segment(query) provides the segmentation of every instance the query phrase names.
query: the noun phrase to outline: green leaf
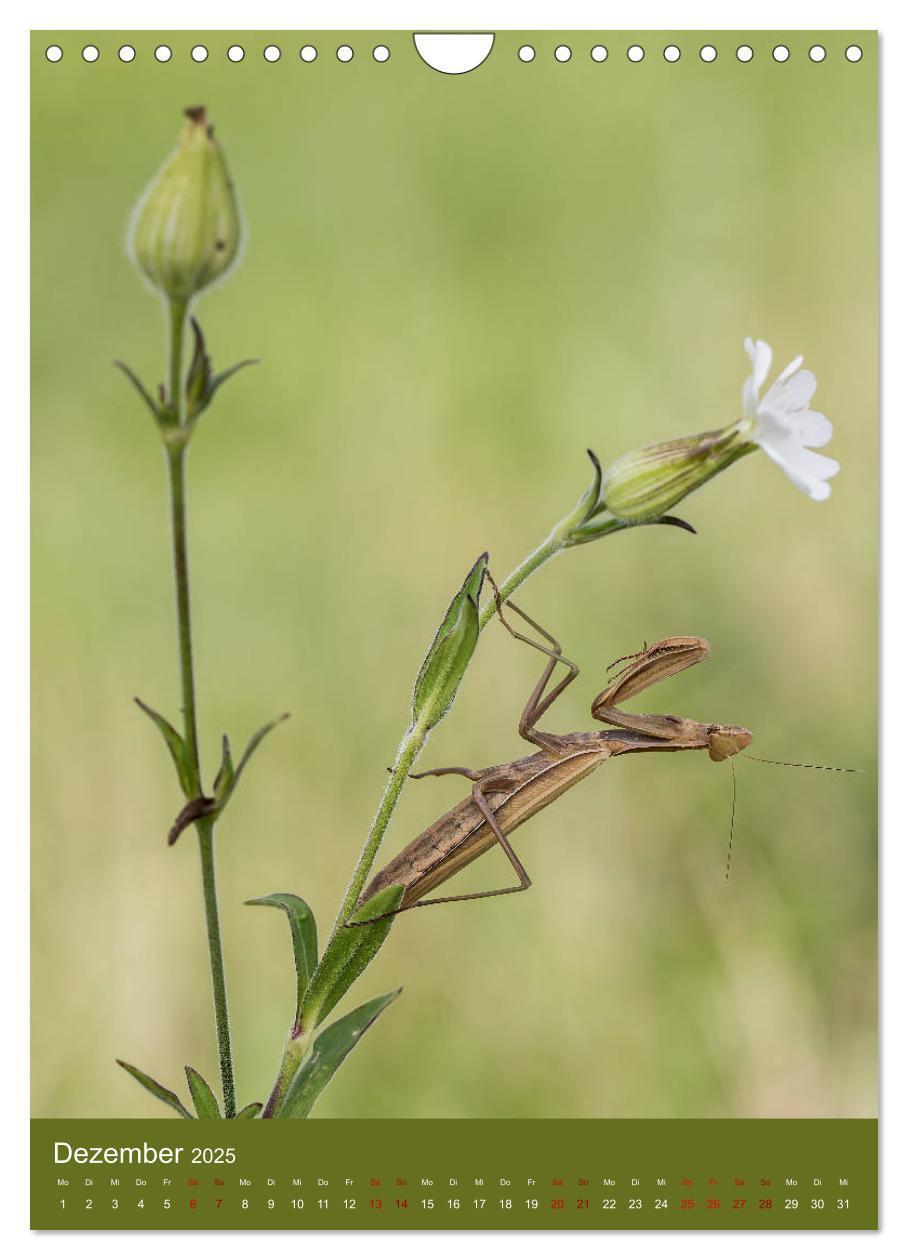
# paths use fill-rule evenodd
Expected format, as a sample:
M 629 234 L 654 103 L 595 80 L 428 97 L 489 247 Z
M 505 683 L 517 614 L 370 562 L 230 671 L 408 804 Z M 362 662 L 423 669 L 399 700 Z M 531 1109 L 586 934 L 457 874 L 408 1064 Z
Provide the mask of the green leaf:
M 248 762 L 264 738 L 278 725 L 290 717 L 289 713 L 284 713 L 274 720 L 264 725 L 254 734 L 246 748 L 235 770 L 230 773 L 224 783 L 220 788 L 216 800 L 217 812 L 221 811 L 226 805 L 233 793 Z M 229 760 L 229 746 L 225 738 L 226 754 Z M 224 770 L 224 760 L 218 776 L 219 780 Z
M 452 703 L 471 658 L 479 636 L 478 600 L 486 571 L 488 554 L 484 553 L 476 561 L 448 607 L 418 674 L 413 692 L 412 723 L 427 730 L 439 723 Z
M 193 792 L 191 767 L 188 750 L 183 738 L 167 720 L 136 696 L 135 703 L 155 724 L 161 733 L 170 752 L 181 787 L 187 796 L 191 796 Z
M 309 982 L 302 1001 L 302 1018 L 298 1021 L 305 1029 L 315 1029 L 339 1002 L 372 959 L 385 940 L 394 922 L 393 916 L 360 926 L 342 926 L 337 928 Z M 362 919 L 373 918 L 397 909 L 405 891 L 401 885 L 391 885 L 382 889 L 354 913 Z
M 228 368 L 214 374 L 211 378 L 207 395 L 203 409 L 209 405 L 215 394 L 223 384 L 239 371 L 246 367 L 258 364 L 259 360 L 254 358 L 248 358 L 240 361 Z
M 650 520 L 634 522 L 618 520 L 608 515 L 603 517 L 598 515 L 593 520 L 571 532 L 564 544 L 568 547 L 578 546 L 619 531 L 644 526 L 660 525 L 675 527 L 696 535 L 697 530 L 689 523 L 683 519 L 672 515 L 666 515 Z
M 290 927 L 297 977 L 297 997 L 295 1014 L 296 1026 L 302 1026 L 303 998 L 311 976 L 317 965 L 318 957 L 316 921 L 310 908 L 304 900 L 294 894 L 276 893 L 263 897 L 249 900 L 244 904 L 271 906 L 281 909 L 286 913 Z
M 222 798 L 229 794 L 236 776 L 236 771 L 233 765 L 229 740 L 226 734 L 222 737 L 222 761 L 213 786 L 214 801 L 219 802 Z
M 194 336 L 193 357 L 187 374 L 186 383 L 187 421 L 194 423 L 210 404 L 216 392 L 230 377 L 243 368 L 257 363 L 258 359 L 246 359 L 218 373 L 212 374 L 212 362 L 207 352 L 203 333 L 196 319 L 192 318 L 191 325 Z
M 220 1110 L 214 1094 L 210 1087 L 198 1071 L 187 1065 L 185 1069 L 188 1085 L 198 1119 L 221 1119 Z
M 254 1102 L 242 1108 L 233 1119 L 240 1120 L 244 1120 L 255 1119 L 262 1109 L 263 1104 L 259 1102 Z
M 574 518 L 580 522 L 584 522 L 588 520 L 600 510 L 602 479 L 602 468 L 599 459 L 591 449 L 587 449 L 587 454 L 593 466 L 593 478 L 591 484 L 581 497 L 575 509 Z
M 136 1067 L 122 1060 L 116 1059 L 117 1064 L 127 1072 L 160 1101 L 173 1108 L 185 1119 L 194 1119 L 191 1114 L 176 1094 L 160 1084 L 151 1077 Z
M 193 317 L 190 322 L 194 338 L 193 356 L 186 377 L 185 390 L 188 418 L 193 419 L 204 405 L 205 399 L 208 392 L 211 378 L 211 361 L 206 352 L 204 337 L 198 321 Z
M 124 363 L 116 359 L 113 364 L 124 374 L 151 411 L 156 421 L 160 424 L 168 422 L 171 418 L 156 401 L 141 381 L 135 372 Z
M 401 988 L 368 1001 L 331 1025 L 318 1035 L 309 1054 L 297 1071 L 278 1114 L 280 1119 L 305 1119 L 319 1096 L 357 1042 L 383 1011 L 400 993 Z

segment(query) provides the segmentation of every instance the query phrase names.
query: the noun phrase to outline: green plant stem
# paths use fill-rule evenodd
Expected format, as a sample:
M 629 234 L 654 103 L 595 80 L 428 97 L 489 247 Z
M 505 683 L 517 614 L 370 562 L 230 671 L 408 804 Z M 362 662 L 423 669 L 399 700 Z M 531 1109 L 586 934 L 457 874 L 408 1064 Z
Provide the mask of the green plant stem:
M 166 449 L 171 495 L 171 515 L 177 620 L 185 738 L 189 759 L 192 792 L 201 793 L 201 775 L 198 740 L 191 627 L 186 510 L 186 443 L 184 439 L 167 443 Z M 200 852 L 203 892 L 225 1118 L 232 1118 L 236 1111 L 236 1104 L 225 977 L 218 911 L 214 859 L 214 828 L 212 819 L 202 819 L 197 824 Z M 176 418 L 180 420 L 182 347 L 187 304 L 174 302 L 170 306 L 170 362 L 171 398 Z
M 168 305 L 169 341 L 170 398 L 177 424 L 182 424 L 182 394 L 181 381 L 182 353 L 186 318 L 188 311 L 187 301 L 171 300 Z
M 567 521 L 559 524 L 546 539 L 519 564 L 498 586 L 500 598 L 503 603 L 530 576 L 558 553 L 565 545 L 568 528 Z M 491 599 L 481 608 L 479 624 L 481 631 L 496 612 L 496 601 Z
M 219 923 L 214 857 L 214 828 L 212 820 L 203 819 L 197 824 L 211 973 L 225 1118 L 233 1118 L 236 1113 L 236 1104 L 225 975 Z
M 364 887 L 373 863 L 408 775 L 426 742 L 427 732 L 421 727 L 410 726 L 401 743 L 379 806 L 347 890 L 332 932 L 332 938 L 347 920 L 355 907 Z
M 310 1035 L 295 1028 L 286 1041 L 278 1075 L 268 1100 L 262 1113 L 262 1119 L 270 1119 L 275 1117 L 282 1103 L 308 1048 Z
M 200 762 L 198 744 L 191 624 L 186 512 L 186 463 L 187 447 L 167 447 L 168 470 L 170 479 L 173 554 L 185 739 L 189 756 L 193 793 L 200 792 Z

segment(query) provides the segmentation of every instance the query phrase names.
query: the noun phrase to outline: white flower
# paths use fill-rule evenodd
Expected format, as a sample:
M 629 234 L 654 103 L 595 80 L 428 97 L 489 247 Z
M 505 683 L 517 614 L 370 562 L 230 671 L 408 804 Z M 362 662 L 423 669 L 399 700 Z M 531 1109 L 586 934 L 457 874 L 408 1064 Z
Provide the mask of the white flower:
M 803 357 L 799 356 L 787 366 L 761 399 L 759 393 L 767 378 L 772 360 L 772 349 L 767 343 L 746 338 L 744 347 L 751 361 L 752 370 L 742 389 L 743 432 L 747 439 L 757 444 L 779 465 L 795 486 L 818 502 L 830 496 L 828 480 L 840 470 L 839 462 L 808 448 L 825 446 L 832 437 L 833 427 L 827 417 L 808 408 L 818 384 L 813 372 L 802 368 Z

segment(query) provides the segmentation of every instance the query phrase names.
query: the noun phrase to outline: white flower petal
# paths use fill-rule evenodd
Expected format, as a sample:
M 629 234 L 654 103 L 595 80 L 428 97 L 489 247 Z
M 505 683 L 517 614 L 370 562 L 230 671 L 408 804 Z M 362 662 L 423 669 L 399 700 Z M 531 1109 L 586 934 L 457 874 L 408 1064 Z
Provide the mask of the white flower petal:
M 792 441 L 792 421 L 786 412 L 772 409 L 763 404 L 759 409 L 756 425 L 750 435 L 750 439 L 762 446 L 775 445 L 784 445 Z
M 805 447 L 823 447 L 831 440 L 833 433 L 833 427 L 831 422 L 824 414 L 811 410 L 799 411 L 794 419 L 794 427 L 798 441 Z
M 759 391 L 765 380 L 771 365 L 772 355 L 771 349 L 765 342 L 759 341 L 755 344 L 751 338 L 745 338 L 744 347 L 751 361 L 752 370 L 742 386 L 742 417 L 755 422 L 757 417 L 759 402 Z
M 789 362 L 760 401 L 759 392 L 767 378 L 773 354 L 767 343 L 746 338 L 744 347 L 750 359 L 752 370 L 742 388 L 743 425 L 739 426 L 741 433 L 761 447 L 799 489 L 818 501 L 828 498 L 830 493 L 829 479 L 839 471 L 839 463 L 809 448 L 825 446 L 833 436 L 833 426 L 824 414 L 808 409 L 818 384 L 815 375 L 802 367 L 803 355 Z
M 766 342 L 760 339 L 754 342 L 751 338 L 747 338 L 744 344 L 751 361 L 752 372 L 755 378 L 755 383 L 758 389 L 764 384 L 769 372 L 772 361 L 772 349 Z
M 817 388 L 817 380 L 814 374 L 806 369 L 800 369 L 787 378 L 784 374 L 777 379 L 767 392 L 758 409 L 768 408 L 779 411 L 796 412 L 808 406 Z
M 780 384 L 783 383 L 800 368 L 803 362 L 803 355 L 799 355 L 790 363 L 786 367 L 779 375 L 776 383 Z
M 827 480 L 840 471 L 840 465 L 838 461 L 812 450 L 798 448 L 797 465 L 802 474 L 818 480 Z
M 841 465 L 837 460 L 814 451 L 806 450 L 801 453 L 808 458 L 808 466 L 812 475 L 825 481 L 836 475 L 840 471 Z
M 825 483 L 840 470 L 840 466 L 837 461 L 813 451 L 805 449 L 790 437 L 760 443 L 767 455 L 779 465 L 795 486 L 817 501 L 829 497 L 830 487 Z
M 772 351 L 770 346 L 760 339 L 755 342 L 750 338 L 746 338 L 744 343 L 744 347 L 751 361 L 752 373 L 755 388 L 758 392 L 762 387 L 768 375 L 772 361 Z

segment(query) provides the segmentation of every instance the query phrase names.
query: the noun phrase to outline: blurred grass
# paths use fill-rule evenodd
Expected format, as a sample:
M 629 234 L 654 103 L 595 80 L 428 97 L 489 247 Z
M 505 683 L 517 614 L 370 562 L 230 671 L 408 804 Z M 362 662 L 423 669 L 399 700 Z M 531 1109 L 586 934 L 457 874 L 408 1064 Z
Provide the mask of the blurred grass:
M 218 365 L 256 354 L 263 364 L 234 381 L 202 424 L 191 459 L 191 539 L 203 749 L 211 773 L 223 729 L 235 742 L 286 707 L 294 714 L 258 756 L 219 833 L 220 888 L 241 1103 L 266 1095 L 292 1008 L 293 976 L 285 923 L 242 906 L 243 899 L 285 889 L 307 897 L 327 932 L 405 722 L 411 681 L 451 592 L 481 549 L 503 575 L 573 502 L 587 480 L 586 445 L 607 461 L 633 445 L 725 423 L 737 414 L 745 334 L 769 339 L 780 366 L 801 351 L 816 374 L 843 468 L 827 505 L 810 504 L 761 456 L 752 456 L 684 506 L 700 536 L 646 529 L 572 552 L 536 575 L 520 597 L 582 666 L 581 678 L 550 715 L 553 730 L 583 729 L 608 661 L 664 634 L 706 634 L 714 660 L 662 689 L 652 706 L 753 728 L 757 755 L 863 768 L 864 775 L 814 774 L 741 763 L 732 881 L 723 883 L 731 787 L 727 771 L 700 757 L 623 759 L 583 784 L 517 835 L 535 886 L 526 896 L 438 910 L 400 922 L 350 1002 L 403 983 L 405 991 L 319 1103 L 320 1116 L 599 1116 L 862 1115 L 875 1113 L 876 265 L 875 52 L 865 34 L 862 63 L 806 61 L 811 35 L 786 33 L 791 62 L 771 61 L 772 33 L 752 33 L 753 64 L 734 61 L 735 34 L 716 34 L 717 63 L 699 63 L 697 35 L 675 34 L 682 62 L 628 64 L 614 38 L 606 65 L 549 58 L 556 34 L 529 37 L 542 51 L 529 67 L 513 55 L 525 36 L 502 35 L 483 70 L 455 79 L 428 72 L 402 32 L 383 36 L 392 60 L 377 66 L 359 35 L 350 65 L 336 62 L 328 33 L 313 66 L 299 63 L 295 37 L 245 35 L 246 61 L 226 63 L 230 35 L 168 34 L 174 60 L 154 63 L 155 33 L 94 34 L 102 60 L 82 64 L 80 35 L 64 32 L 62 63 L 49 66 L 36 34 L 33 67 L 33 1108 L 39 1116 L 159 1115 L 112 1061 L 120 1055 L 175 1086 L 186 1061 L 216 1077 L 197 855 L 190 834 L 169 852 L 162 839 L 179 803 L 166 753 L 130 696 L 179 715 L 163 468 L 150 418 L 109 364 L 119 356 L 152 382 L 163 374 L 163 321 L 130 267 L 122 245 L 131 205 L 176 138 L 181 107 L 204 100 L 224 142 L 250 225 L 242 267 L 197 309 Z M 426 764 L 485 764 L 521 754 L 515 720 L 539 668 L 493 625 Z M 388 856 L 457 798 L 457 784 L 414 783 L 392 825 Z M 461 885 L 487 888 L 500 871 L 491 854 Z M 213 49 L 205 65 L 189 64 L 188 47 L 201 40 Z M 288 49 L 275 66 L 259 59 L 271 39 Z M 139 57 L 124 67 L 114 52 L 128 37 Z

